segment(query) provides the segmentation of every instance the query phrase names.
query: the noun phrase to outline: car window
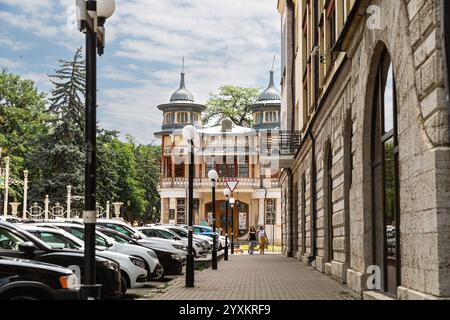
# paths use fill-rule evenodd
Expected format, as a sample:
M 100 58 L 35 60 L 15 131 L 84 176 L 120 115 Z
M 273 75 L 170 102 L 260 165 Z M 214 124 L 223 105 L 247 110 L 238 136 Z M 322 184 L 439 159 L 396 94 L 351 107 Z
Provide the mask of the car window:
M 96 245 L 106 247 L 108 246 L 108 244 L 105 238 L 102 237 L 96 234 L 96 241 L 95 239 Z
M 73 228 L 71 227 L 67 229 L 66 230 L 79 239 L 84 241 L 85 236 L 84 231 L 83 229 Z
M 80 246 L 73 241 L 60 235 L 55 233 L 43 232 L 39 232 L 39 238 L 48 244 L 52 247 L 56 248 L 60 248 L 62 245 L 64 248 L 71 249 L 77 249 L 81 248 Z
M 101 231 L 107 235 L 112 238 L 119 243 L 128 243 L 128 241 L 124 238 L 114 233 L 111 233 L 103 230 Z
M 130 237 L 132 237 L 134 233 L 127 229 L 119 225 L 113 224 L 107 224 L 106 226 L 111 229 L 115 230 Z
M 173 239 L 173 235 L 168 232 L 167 232 L 163 230 L 155 229 L 154 231 L 159 238 L 169 239 Z
M 171 229 L 173 228 L 168 229 L 174 232 L 182 237 L 188 237 L 188 233 L 183 230 L 175 228 Z
M 153 229 L 142 229 L 144 230 L 140 230 L 145 236 L 150 237 L 155 237 L 155 234 Z
M 19 249 L 19 244 L 25 242 L 26 240 L 20 238 L 14 234 L 5 229 L 0 229 L 0 249 L 13 250 L 18 251 Z

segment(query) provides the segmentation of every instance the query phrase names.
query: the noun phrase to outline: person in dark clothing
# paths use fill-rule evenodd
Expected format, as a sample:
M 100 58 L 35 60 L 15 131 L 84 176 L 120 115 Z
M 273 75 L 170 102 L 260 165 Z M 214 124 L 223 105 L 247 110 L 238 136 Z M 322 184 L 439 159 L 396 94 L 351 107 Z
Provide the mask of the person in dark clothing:
M 248 237 L 249 247 L 249 251 L 248 249 L 249 254 L 254 254 L 254 249 L 256 245 L 257 241 L 257 237 L 255 227 L 252 226 L 250 229 L 249 235 Z

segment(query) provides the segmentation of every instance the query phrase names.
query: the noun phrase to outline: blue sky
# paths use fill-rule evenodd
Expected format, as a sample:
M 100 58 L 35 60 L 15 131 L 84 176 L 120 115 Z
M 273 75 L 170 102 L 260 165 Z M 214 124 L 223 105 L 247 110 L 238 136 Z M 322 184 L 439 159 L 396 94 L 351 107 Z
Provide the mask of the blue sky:
M 211 93 L 215 93 L 220 85 L 227 84 L 246 86 L 267 87 L 268 75 L 274 54 L 279 57 L 280 47 L 280 24 L 275 0 L 116 0 L 117 8 L 113 17 L 106 22 L 107 42 L 104 56 L 98 59 L 99 119 L 102 127 L 120 131 L 122 137 L 126 134 L 132 134 L 142 143 L 151 143 L 154 138 L 153 133 L 161 127 L 162 116 L 156 106 L 169 100 L 170 94 L 178 88 L 182 56 L 186 61 L 187 86 L 193 93 L 197 102 L 205 103 Z M 57 68 L 57 59 L 71 59 L 76 48 L 84 44 L 84 37 L 74 27 L 74 0 L 0 0 L 0 68 L 5 67 L 12 72 L 33 80 L 39 89 L 46 92 L 51 88 L 48 76 Z

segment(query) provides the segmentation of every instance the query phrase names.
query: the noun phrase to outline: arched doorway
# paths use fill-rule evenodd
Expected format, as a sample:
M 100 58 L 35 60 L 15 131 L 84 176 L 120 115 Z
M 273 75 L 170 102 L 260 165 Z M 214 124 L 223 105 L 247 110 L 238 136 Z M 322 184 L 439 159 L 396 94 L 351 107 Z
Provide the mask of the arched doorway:
M 400 282 L 400 233 L 399 227 L 400 223 L 399 174 L 399 148 L 397 124 L 397 105 L 395 81 L 392 63 L 388 51 L 384 49 L 378 67 L 373 102 L 372 116 L 371 161 L 372 185 L 372 221 L 373 263 L 381 268 L 382 274 L 382 291 L 395 295 Z
M 243 236 L 248 233 L 249 229 L 249 206 L 247 203 L 237 200 L 235 204 L 233 209 L 229 205 L 228 218 L 228 235 L 231 236 L 233 218 L 234 220 L 234 231 L 235 239 Z M 216 227 L 222 229 L 223 235 L 225 234 L 226 222 L 226 200 L 217 200 L 216 203 Z M 212 215 L 213 210 L 213 206 L 212 202 L 206 204 L 206 211 L 208 215 Z

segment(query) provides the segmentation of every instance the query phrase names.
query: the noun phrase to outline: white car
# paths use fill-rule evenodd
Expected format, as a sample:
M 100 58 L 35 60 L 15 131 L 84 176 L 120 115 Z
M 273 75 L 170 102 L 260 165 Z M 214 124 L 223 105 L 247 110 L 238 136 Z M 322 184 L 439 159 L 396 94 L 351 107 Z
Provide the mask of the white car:
M 103 250 L 107 250 L 125 254 L 143 259 L 145 263 L 145 268 L 148 274 L 147 279 L 150 280 L 160 280 L 165 276 L 161 265 L 155 252 L 148 248 L 140 246 L 129 244 L 120 243 L 96 229 L 96 247 Z M 84 225 L 69 223 L 56 223 L 51 226 L 57 227 L 66 231 L 77 238 L 82 241 L 84 240 Z
M 173 240 L 157 238 L 148 238 L 141 232 L 132 227 L 124 221 L 119 219 L 97 219 L 97 225 L 115 230 L 122 233 L 127 236 L 136 240 L 146 246 L 152 248 L 171 252 L 179 255 L 184 260 L 187 255 L 187 246 L 177 241 Z
M 173 232 L 183 238 L 188 238 L 188 231 L 184 228 L 180 226 L 174 225 L 160 225 L 161 228 L 164 228 Z M 202 242 L 206 248 L 212 248 L 212 239 L 206 239 L 202 236 L 194 234 L 193 235 L 193 239 L 197 240 L 198 241 L 202 241 Z M 211 240 L 211 244 L 208 242 Z
M 122 275 L 122 295 L 125 295 L 127 288 L 134 288 L 141 287 L 145 281 L 147 276 L 147 272 L 144 260 L 137 257 L 133 257 L 129 255 L 107 250 L 100 250 L 96 249 L 96 255 L 113 260 L 119 263 Z M 84 250 L 84 242 L 79 239 L 68 232 L 57 228 L 45 227 L 34 225 L 26 225 L 19 225 L 24 230 L 32 234 L 46 243 L 51 247 L 55 249 L 61 249 Z
M 175 233 L 167 229 L 160 226 L 155 226 L 153 227 L 141 227 L 135 228 L 139 231 L 143 233 L 146 237 L 151 238 L 172 239 L 170 240 L 180 241 L 183 245 L 188 246 L 188 238 L 180 237 Z M 199 242 L 194 240 L 193 245 L 194 255 L 196 258 L 206 256 L 207 252 L 206 247 Z

